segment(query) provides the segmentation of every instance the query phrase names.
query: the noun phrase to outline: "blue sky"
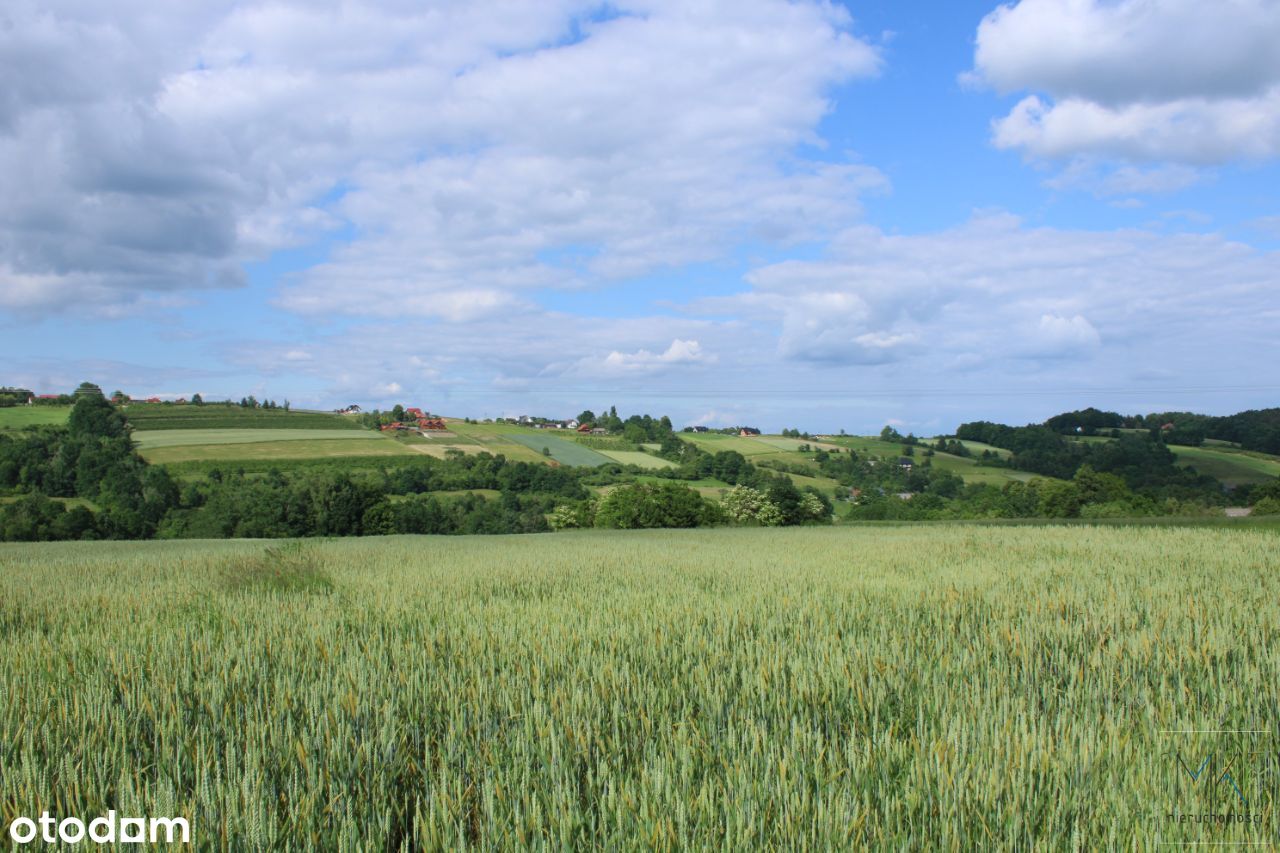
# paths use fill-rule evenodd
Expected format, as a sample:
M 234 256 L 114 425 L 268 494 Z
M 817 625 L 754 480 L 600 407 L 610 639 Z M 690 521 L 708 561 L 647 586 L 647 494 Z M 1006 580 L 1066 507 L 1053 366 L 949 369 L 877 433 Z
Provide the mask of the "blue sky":
M 415 404 L 451 415 L 575 414 L 584 407 L 669 414 L 676 422 L 874 432 L 887 422 L 928 435 L 978 417 L 1021 423 L 1087 404 L 1131 413 L 1183 409 L 1220 413 L 1278 404 L 1280 276 L 1280 4 L 1272 0 L 1022 0 L 1018 3 L 739 2 L 196 3 L 168 13 L 146 3 L 17 2 L 0 14 L 0 74 L 13 83 L 0 101 L 0 165 L 13 184 L 0 203 L 0 381 L 56 392 L 88 379 L 138 395 L 286 398 L 298 406 Z

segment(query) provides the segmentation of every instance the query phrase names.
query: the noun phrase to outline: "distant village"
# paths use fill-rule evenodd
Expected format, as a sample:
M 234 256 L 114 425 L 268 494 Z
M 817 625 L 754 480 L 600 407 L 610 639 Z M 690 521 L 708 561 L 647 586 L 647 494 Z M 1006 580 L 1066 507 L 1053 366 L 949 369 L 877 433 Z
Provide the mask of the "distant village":
M 405 407 L 398 404 L 389 410 L 367 412 L 358 404 L 352 404 L 332 411 L 336 414 L 360 417 L 371 426 L 384 432 L 414 432 L 424 434 L 446 432 L 448 426 L 443 416 L 431 413 L 419 406 Z M 578 418 L 560 419 L 525 415 L 514 417 L 485 418 L 481 423 L 502 423 L 542 430 L 570 430 L 582 435 L 604 436 L 620 430 L 611 430 L 601 422 L 610 422 L 616 415 L 602 416 L 594 422 Z M 113 404 L 124 406 L 134 403 L 177 405 L 237 405 L 242 408 L 290 410 L 288 400 L 282 406 L 270 400 L 260 401 L 251 396 L 235 401 L 205 401 L 198 393 L 188 397 L 162 397 L 157 395 L 135 398 L 121 391 L 115 391 L 109 398 Z M 6 387 L 0 389 L 0 406 L 71 405 L 83 393 L 107 396 L 96 386 L 86 383 L 72 393 L 39 394 L 27 389 Z M 713 433 L 747 437 L 761 435 L 760 429 L 750 426 L 737 426 L 717 428 L 703 425 L 692 425 L 682 428 L 685 433 Z
M 375 415 L 381 418 L 376 428 L 385 432 L 416 432 L 424 434 L 449 430 L 443 417 L 432 414 L 419 407 L 405 407 L 398 405 L 388 412 L 378 412 L 366 413 L 360 405 L 352 404 L 333 411 L 337 414 L 351 416 Z M 487 418 L 478 422 L 507 424 L 542 430 L 562 430 L 573 431 L 581 435 L 605 436 L 612 433 L 609 429 L 591 421 L 581 421 L 577 418 L 557 419 L 526 415 L 514 417 Z M 758 428 L 746 426 L 713 429 L 706 426 L 686 426 L 683 431 L 689 433 L 715 433 L 744 436 L 757 436 L 762 433 Z

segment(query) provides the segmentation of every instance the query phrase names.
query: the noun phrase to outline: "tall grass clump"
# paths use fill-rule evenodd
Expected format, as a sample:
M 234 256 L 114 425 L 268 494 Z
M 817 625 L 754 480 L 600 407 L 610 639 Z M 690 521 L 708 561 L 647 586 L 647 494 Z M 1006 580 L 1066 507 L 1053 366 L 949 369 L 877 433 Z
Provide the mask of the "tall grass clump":
M 334 589 L 333 579 L 326 566 L 326 558 L 318 546 L 298 541 L 290 541 L 269 546 L 259 552 L 232 556 L 223 564 L 222 579 L 224 587 L 232 591 L 313 592 L 326 593 Z
M 1280 592 L 1273 530 L 941 526 L 592 532 L 551 536 L 352 539 L 268 548 L 257 542 L 62 543 L 0 546 L 0 828 L 20 815 L 95 816 L 108 812 L 189 818 L 198 850 L 640 849 L 1023 850 L 1166 849 L 1166 842 L 1267 847 L 1277 842 L 1275 725 L 1280 718 Z M 325 577 L 341 595 L 298 594 L 298 577 Z M 1219 783 L 1228 757 L 1232 784 Z

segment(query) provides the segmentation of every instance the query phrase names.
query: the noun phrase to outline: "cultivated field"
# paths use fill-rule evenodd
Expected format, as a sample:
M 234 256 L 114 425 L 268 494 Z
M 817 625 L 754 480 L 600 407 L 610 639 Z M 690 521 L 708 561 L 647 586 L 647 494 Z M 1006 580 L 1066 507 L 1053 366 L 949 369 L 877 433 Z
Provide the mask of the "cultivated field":
M 1277 834 L 1274 734 L 1278 716 L 1280 597 L 1276 534 L 1257 530 L 937 525 L 333 541 L 269 547 L 261 541 L 0 545 L 0 814 L 130 814 L 187 816 L 200 849 L 714 848 L 719 849 L 1154 849 L 1166 841 L 1275 843 Z M 1185 824 L 1178 815 L 1256 815 L 1259 823 Z M 1249 734 L 1183 734 L 1192 730 L 1260 730 Z M 1230 786 L 1218 772 L 1230 755 Z
M 677 467 L 676 463 L 646 453 L 635 451 L 623 451 L 605 450 L 600 452 L 610 459 L 625 465 L 633 465 L 643 468 L 651 469 L 672 468 Z
M 71 407 L 67 406 L 15 406 L 0 408 L 0 430 L 19 430 L 41 425 L 58 425 L 65 424 L 69 416 Z
M 144 444 L 139 452 L 151 464 L 211 461 L 218 462 L 287 460 L 362 457 L 412 456 L 417 455 L 409 445 L 372 433 L 353 433 L 351 437 L 336 439 L 275 440 L 256 442 L 209 443 L 193 445 L 177 445 L 149 447 Z M 374 440 L 350 440 L 367 435 Z
M 500 454 L 513 461 L 539 462 L 545 464 L 549 462 L 548 458 L 542 455 L 540 446 L 535 450 L 514 440 L 512 436 L 533 434 L 533 430 L 526 427 L 502 424 L 492 424 L 466 423 L 462 421 L 447 420 L 449 428 L 464 440 L 478 445 L 485 451 L 495 455 Z
M 280 429 L 227 429 L 183 429 L 142 431 L 135 434 L 135 441 L 143 451 L 161 447 L 238 444 L 284 441 L 340 440 L 345 441 L 386 441 L 392 439 L 381 433 L 368 430 Z
M 551 458 L 564 465 L 596 467 L 615 461 L 607 456 L 569 439 L 560 438 L 545 431 L 528 430 L 522 433 L 517 433 L 507 436 L 510 440 L 538 453 L 542 452 L 544 448 L 548 449 Z
M 187 429 L 207 430 L 212 429 L 291 429 L 364 430 L 362 426 L 352 418 L 325 412 L 273 409 L 247 409 L 221 404 L 189 405 L 131 403 L 122 410 L 136 431 Z
M 681 433 L 677 436 L 682 440 L 687 440 L 695 443 L 705 451 L 712 453 L 728 451 L 735 451 L 748 458 L 763 454 L 770 454 L 778 452 L 779 448 L 772 446 L 765 442 L 754 438 L 724 435 L 712 433 Z

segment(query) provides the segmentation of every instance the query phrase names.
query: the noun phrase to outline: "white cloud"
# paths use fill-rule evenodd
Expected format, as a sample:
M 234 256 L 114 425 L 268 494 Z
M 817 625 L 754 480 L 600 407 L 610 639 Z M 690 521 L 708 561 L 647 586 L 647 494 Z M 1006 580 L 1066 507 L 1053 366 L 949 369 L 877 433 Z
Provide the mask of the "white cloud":
M 1101 337 L 1095 327 L 1085 318 L 1078 314 L 1068 318 L 1053 314 L 1045 314 L 1041 316 L 1035 336 L 1030 343 L 1029 354 L 1040 357 L 1065 357 L 1078 355 L 1098 347 L 1101 343 Z
M 575 372 L 582 374 L 610 376 L 651 374 L 663 371 L 675 366 L 699 363 L 710 364 L 716 361 L 716 357 L 705 352 L 697 340 L 683 340 L 675 339 L 664 352 L 656 353 L 643 349 L 628 353 L 613 350 L 601 360 L 584 359 Z
M 1262 160 L 1280 156 L 1280 85 L 1265 95 L 1255 99 L 1207 100 L 1140 103 L 1111 107 L 1073 97 L 1050 105 L 1033 95 L 1021 100 L 1009 115 L 993 123 L 993 138 L 997 147 L 1019 149 L 1036 156 L 1056 159 L 1082 155 L 1094 155 L 1141 162 L 1172 161 L 1197 165 L 1214 165 L 1239 159 Z
M 1105 167 L 1097 161 L 1077 158 L 1059 174 L 1046 181 L 1045 185 L 1053 189 L 1063 190 L 1078 189 L 1091 191 L 1097 197 L 1107 197 L 1169 193 L 1184 189 L 1202 181 L 1205 177 L 1200 170 L 1178 164 L 1169 164 L 1151 167 L 1143 167 L 1128 165 Z M 1142 206 L 1140 201 L 1129 206 Z
M 1280 157 L 1280 28 L 1280 4 L 1272 0 L 1224 0 L 1213 4 L 1190 0 L 1023 0 L 1015 5 L 1001 5 L 979 24 L 972 78 L 1004 92 L 1028 91 L 1046 94 L 1030 94 L 992 125 L 995 145 L 1046 159 L 1103 158 L 1139 163 L 1171 162 L 1196 166 Z
M 741 418 L 739 412 L 732 410 L 711 409 L 687 419 L 687 424 L 691 426 L 712 426 L 717 428 L 734 425 L 740 425 Z
M 715 411 L 732 422 L 766 421 L 803 402 L 806 411 L 858 410 L 882 427 L 884 416 L 907 411 L 886 401 L 925 392 L 910 418 L 952 410 L 940 400 L 985 394 L 965 410 L 976 416 L 995 416 L 991 395 L 1007 413 L 1023 398 L 1059 393 L 1065 406 L 1109 403 L 1070 389 L 1167 385 L 1217 388 L 1227 376 L 1242 386 L 1259 383 L 1258 368 L 1280 357 L 1273 329 L 1280 318 L 1274 296 L 1280 284 L 1280 258 L 1219 236 L 1132 229 L 1111 232 L 1029 227 L 1014 216 L 993 212 L 940 232 L 903 236 L 864 226 L 842 231 L 821 260 L 775 262 L 752 271 L 739 295 L 695 300 L 677 317 L 592 318 L 531 309 L 526 313 L 484 315 L 464 323 L 387 319 L 305 342 L 313 361 L 293 364 L 280 358 L 296 345 L 240 345 L 235 351 L 252 354 L 255 370 L 265 362 L 325 382 L 342 399 L 393 376 L 406 394 L 449 413 L 497 414 L 506 395 L 520 391 L 530 411 L 570 412 L 632 399 L 653 401 L 678 420 Z
M 772 329 L 778 355 L 793 363 L 816 362 L 815 369 L 897 370 L 956 376 L 978 370 L 1007 383 L 1057 369 L 1050 362 L 1076 363 L 1095 358 L 1116 358 L 1117 374 L 1172 360 L 1208 376 L 1247 366 L 1248 359 L 1276 349 L 1268 325 L 1278 316 L 1273 297 L 1280 278 L 1276 256 L 1214 235 L 1170 234 L 1138 230 L 1103 232 L 1027 227 L 1009 215 L 989 214 L 946 232 L 908 236 L 890 235 L 870 227 L 850 229 L 834 241 L 826 260 L 789 261 L 760 268 L 750 275 L 751 290 L 738 296 L 700 300 L 692 308 L 716 316 L 740 316 L 754 327 Z
M 0 258 L 16 281 L 41 284 L 41 298 L 21 297 L 28 311 L 128 302 L 146 293 L 241 285 L 243 262 L 341 230 L 347 242 L 285 289 L 280 304 L 299 312 L 430 316 L 459 321 L 520 306 L 529 288 L 575 287 L 717 257 L 746 240 L 792 241 L 817 237 L 858 214 L 858 194 L 884 184 L 876 170 L 850 163 L 813 163 L 796 156 L 800 145 L 814 143 L 834 85 L 878 72 L 878 49 L 849 34 L 853 23 L 841 8 L 818 0 L 685 3 L 666 0 L 516 2 L 196 3 L 170 8 L 134 1 L 110 6 L 14 0 L 0 29 L 0 72 L 15 83 L 0 94 L 0 167 L 12 180 L 0 205 Z M 565 250 L 586 261 L 565 263 Z
M 1226 98 L 1259 96 L 1280 81 L 1280 55 L 1274 48 L 1280 41 L 1280 8 L 1274 0 L 1220 0 L 1210 4 L 1195 0 L 1023 0 L 999 7 L 981 21 L 977 34 L 975 69 L 982 78 L 1003 92 L 1036 89 L 1111 105 L 1144 102 L 1166 102 L 1184 98 Z

